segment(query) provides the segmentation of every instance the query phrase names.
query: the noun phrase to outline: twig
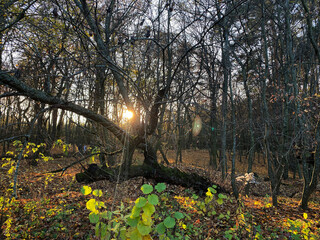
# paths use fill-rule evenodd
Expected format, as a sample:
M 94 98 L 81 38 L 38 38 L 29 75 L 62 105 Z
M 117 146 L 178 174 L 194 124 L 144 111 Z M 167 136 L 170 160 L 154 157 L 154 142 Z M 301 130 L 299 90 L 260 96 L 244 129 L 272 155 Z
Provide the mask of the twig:
M 56 170 L 48 172 L 47 172 L 44 174 L 55 173 L 62 172 L 61 177 L 67 169 L 79 163 L 80 163 L 90 157 L 93 156 L 100 154 L 102 154 L 110 156 L 115 155 L 122 152 L 122 149 L 121 149 L 110 153 L 101 152 L 103 153 L 95 153 L 85 156 L 82 158 L 78 160 L 63 168 Z
M 0 140 L 0 144 L 2 142 L 8 141 L 11 141 L 15 139 L 25 137 L 27 139 L 31 136 L 29 135 L 28 135 L 24 134 L 26 135 L 22 135 L 14 136 L 9 138 L 3 139 Z

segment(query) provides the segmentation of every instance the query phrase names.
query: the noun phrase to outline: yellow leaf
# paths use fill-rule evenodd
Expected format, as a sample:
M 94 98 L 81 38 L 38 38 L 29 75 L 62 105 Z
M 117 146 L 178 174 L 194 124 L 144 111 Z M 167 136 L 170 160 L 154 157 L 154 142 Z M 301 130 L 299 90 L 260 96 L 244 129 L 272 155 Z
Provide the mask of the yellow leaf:
M 268 208 L 272 207 L 272 205 L 273 204 L 269 203 L 268 204 L 267 203 L 265 207 Z
M 86 204 L 87 209 L 93 212 L 96 212 L 97 211 L 96 207 L 97 203 L 96 203 L 95 199 L 90 199 Z
M 144 237 L 143 235 L 143 240 L 152 240 L 151 236 L 149 235 L 145 235 Z
M 303 213 L 304 220 L 305 218 L 306 220 L 308 216 L 307 213 Z

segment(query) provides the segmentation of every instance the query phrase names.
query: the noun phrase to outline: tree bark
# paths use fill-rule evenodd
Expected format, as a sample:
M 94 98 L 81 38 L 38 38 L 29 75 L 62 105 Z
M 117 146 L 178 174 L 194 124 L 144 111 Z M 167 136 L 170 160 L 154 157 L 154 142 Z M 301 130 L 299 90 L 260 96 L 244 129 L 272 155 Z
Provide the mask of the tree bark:
M 158 182 L 166 182 L 164 183 L 179 185 L 188 188 L 193 188 L 199 193 L 204 194 L 207 192 L 207 188 L 213 185 L 217 185 L 218 192 L 228 192 L 218 185 L 214 183 L 205 178 L 193 173 L 187 173 L 183 172 L 178 169 L 174 168 L 169 168 L 162 166 L 156 167 L 145 164 L 138 166 L 132 166 L 128 174 L 128 178 L 140 177 L 144 177 L 148 179 L 152 179 Z M 100 168 L 96 165 L 91 167 L 90 167 L 85 171 L 81 173 L 76 174 L 76 180 L 79 182 L 83 182 L 88 183 L 97 181 L 101 180 L 118 181 L 118 176 L 116 173 L 120 170 L 117 168 L 108 168 L 104 167 Z M 126 180 L 126 177 L 120 176 L 120 181 Z

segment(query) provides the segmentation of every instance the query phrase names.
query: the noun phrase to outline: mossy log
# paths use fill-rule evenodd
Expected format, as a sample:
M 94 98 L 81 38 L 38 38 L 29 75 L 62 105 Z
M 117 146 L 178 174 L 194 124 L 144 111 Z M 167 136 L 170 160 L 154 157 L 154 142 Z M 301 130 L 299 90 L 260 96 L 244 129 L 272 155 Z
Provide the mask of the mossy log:
M 136 177 L 143 177 L 147 179 L 152 179 L 156 182 L 164 182 L 170 184 L 179 185 L 188 188 L 192 188 L 200 194 L 204 194 L 207 190 L 207 188 L 213 185 L 217 185 L 217 192 L 226 192 L 223 188 L 214 183 L 207 179 L 194 173 L 189 173 L 183 172 L 176 168 L 171 168 L 163 166 L 156 168 L 146 164 L 137 166 L 131 166 L 130 170 L 128 174 L 128 179 Z M 76 180 L 79 182 L 89 183 L 101 180 L 117 181 L 119 170 L 119 168 L 101 168 L 95 164 L 90 164 L 88 169 L 83 172 L 76 174 Z M 124 174 L 120 174 L 120 182 L 125 180 Z

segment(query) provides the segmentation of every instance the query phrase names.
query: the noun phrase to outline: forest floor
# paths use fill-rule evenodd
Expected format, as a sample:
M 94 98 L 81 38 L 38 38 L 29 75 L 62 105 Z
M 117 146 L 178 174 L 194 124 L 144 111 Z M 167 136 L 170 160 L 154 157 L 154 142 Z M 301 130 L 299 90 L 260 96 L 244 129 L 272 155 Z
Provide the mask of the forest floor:
M 254 172 L 258 175 L 257 184 L 250 185 L 250 194 L 246 197 L 243 192 L 243 187 L 239 185 L 242 195 L 238 205 L 232 194 L 228 195 L 223 204 L 212 203 L 206 204 L 204 197 L 197 197 L 192 190 L 173 185 L 167 185 L 166 194 L 160 195 L 160 204 L 156 208 L 168 210 L 165 214 L 176 211 L 184 213 L 184 219 L 177 221 L 176 227 L 168 230 L 167 236 L 172 236 L 168 239 L 320 239 L 320 188 L 310 198 L 309 210 L 303 211 L 298 207 L 304 180 L 290 178 L 284 181 L 281 187 L 278 208 L 272 208 L 270 194 L 270 183 L 263 180 L 266 175 L 266 166 L 262 163 L 254 163 Z M 78 165 L 68 169 L 65 173 L 46 174 L 47 172 L 62 168 L 75 160 L 71 158 L 60 158 L 44 162 L 39 162 L 38 166 L 31 166 L 22 160 L 18 181 L 19 185 L 18 198 L 9 204 L 6 197 L 10 195 L 10 182 L 12 182 L 12 175 L 7 175 L 7 169 L 1 168 L 0 173 L 0 201 L 0 222 L 1 227 L 0 239 L 95 239 L 95 225 L 89 222 L 88 216 L 90 211 L 86 209 L 86 203 L 92 196 L 84 196 L 80 191 L 82 185 L 75 181 L 75 174 L 81 170 L 81 166 Z M 108 211 L 117 210 L 122 202 L 125 207 L 121 212 L 125 215 L 129 213 L 130 208 L 138 197 L 142 195 L 141 186 L 146 183 L 155 184 L 150 179 L 136 178 L 117 184 L 106 181 L 101 181 L 89 184 L 92 189 L 101 189 L 104 195 L 99 199 L 105 203 Z M 176 165 L 179 169 L 189 172 L 195 172 L 208 178 L 231 192 L 230 179 L 230 174 L 222 181 L 220 173 L 208 167 L 209 156 L 207 151 L 197 150 L 183 151 L 183 162 Z M 246 173 L 246 164 L 237 162 L 238 175 Z M 176 166 L 174 151 L 170 151 L 166 154 L 172 166 Z M 123 218 L 119 217 L 114 222 L 124 224 Z M 138 153 L 133 157 L 139 162 L 142 156 Z M 212 210 L 216 211 L 214 215 L 210 214 Z M 153 239 L 158 239 L 157 235 L 153 235 Z M 159 219 L 153 218 L 156 223 Z M 162 218 L 159 213 L 158 218 Z

